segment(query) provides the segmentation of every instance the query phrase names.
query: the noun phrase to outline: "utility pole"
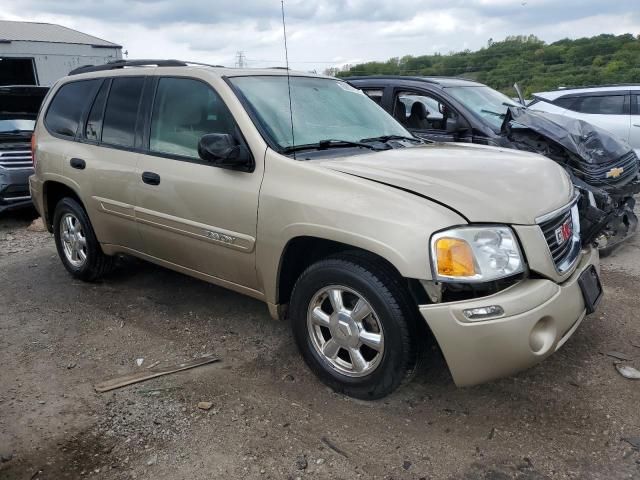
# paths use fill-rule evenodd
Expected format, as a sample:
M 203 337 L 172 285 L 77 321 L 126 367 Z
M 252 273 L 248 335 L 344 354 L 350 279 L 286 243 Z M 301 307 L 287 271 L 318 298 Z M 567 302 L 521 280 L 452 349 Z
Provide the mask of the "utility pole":
M 236 54 L 236 59 L 235 66 L 238 68 L 245 68 L 246 66 L 246 57 L 243 51 L 238 51 Z

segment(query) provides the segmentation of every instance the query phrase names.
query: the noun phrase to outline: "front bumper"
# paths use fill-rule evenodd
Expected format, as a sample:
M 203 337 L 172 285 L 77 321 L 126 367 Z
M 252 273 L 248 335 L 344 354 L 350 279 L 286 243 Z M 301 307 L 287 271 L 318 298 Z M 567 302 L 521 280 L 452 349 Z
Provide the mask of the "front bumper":
M 582 252 L 581 261 L 571 276 L 561 284 L 545 279 L 527 279 L 494 295 L 472 300 L 419 306 L 419 310 L 436 338 L 447 362 L 454 381 L 459 386 L 469 386 L 512 374 L 537 364 L 560 348 L 576 330 L 586 315 L 586 308 L 578 281 L 579 275 L 593 264 L 599 272 L 599 259 L 597 249 L 591 248 Z M 462 312 L 466 309 L 486 306 L 499 305 L 504 309 L 504 315 L 497 319 L 473 322 L 468 321 Z
M 33 206 L 29 189 L 28 180 L 29 176 L 33 174 L 33 169 L 22 169 L 18 170 L 0 169 L 0 212 L 32 206 Z

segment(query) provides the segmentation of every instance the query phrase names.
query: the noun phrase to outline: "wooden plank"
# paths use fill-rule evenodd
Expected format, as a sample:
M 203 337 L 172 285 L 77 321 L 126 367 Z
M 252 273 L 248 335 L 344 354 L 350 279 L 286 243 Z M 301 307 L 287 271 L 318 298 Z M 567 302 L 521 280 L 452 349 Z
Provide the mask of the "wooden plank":
M 94 389 L 99 393 L 108 391 L 161 376 L 170 374 L 190 369 L 219 361 L 219 358 L 209 355 L 176 365 L 159 369 L 153 369 L 145 371 L 137 372 L 114 378 L 94 385 Z

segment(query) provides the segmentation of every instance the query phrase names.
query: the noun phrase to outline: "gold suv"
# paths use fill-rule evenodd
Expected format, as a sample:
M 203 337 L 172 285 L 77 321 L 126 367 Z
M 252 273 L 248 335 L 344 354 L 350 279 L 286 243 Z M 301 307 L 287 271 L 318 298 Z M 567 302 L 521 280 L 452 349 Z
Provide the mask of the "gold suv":
M 470 386 L 532 366 L 560 348 L 601 299 L 597 251 L 581 242 L 576 198 L 569 176 L 555 163 L 539 155 L 474 145 L 427 143 L 417 139 L 359 90 L 338 79 L 282 70 L 225 69 L 170 61 L 122 61 L 104 66 L 79 68 L 53 86 L 39 115 L 32 143 L 35 173 L 30 179 L 31 195 L 54 237 L 62 263 L 73 277 L 91 282 L 111 270 L 116 254 L 132 255 L 265 301 L 273 318 L 289 317 L 296 343 L 309 366 L 328 386 L 357 398 L 377 399 L 391 392 L 414 370 L 426 336 L 435 336 L 456 384 Z

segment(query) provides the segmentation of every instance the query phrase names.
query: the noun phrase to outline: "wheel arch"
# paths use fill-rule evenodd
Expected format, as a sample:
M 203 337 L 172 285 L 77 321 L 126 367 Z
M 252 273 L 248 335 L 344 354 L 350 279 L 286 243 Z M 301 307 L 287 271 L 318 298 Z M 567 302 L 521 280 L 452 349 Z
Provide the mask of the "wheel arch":
M 67 197 L 72 198 L 76 201 L 86 210 L 86 208 L 75 188 L 63 182 L 55 180 L 46 180 L 43 185 L 43 203 L 45 224 L 49 232 L 53 232 L 53 217 L 57 203 L 63 198 Z
M 288 241 L 282 251 L 277 271 L 275 291 L 275 304 L 280 305 L 288 305 L 295 283 L 304 270 L 314 263 L 326 257 L 340 253 L 353 252 L 367 258 L 392 272 L 397 279 L 405 284 L 408 291 L 417 303 L 424 303 L 422 295 L 426 295 L 418 280 L 404 277 L 400 271 L 393 263 L 383 256 L 370 250 L 353 244 L 340 242 L 317 236 L 302 235 L 293 238 Z

